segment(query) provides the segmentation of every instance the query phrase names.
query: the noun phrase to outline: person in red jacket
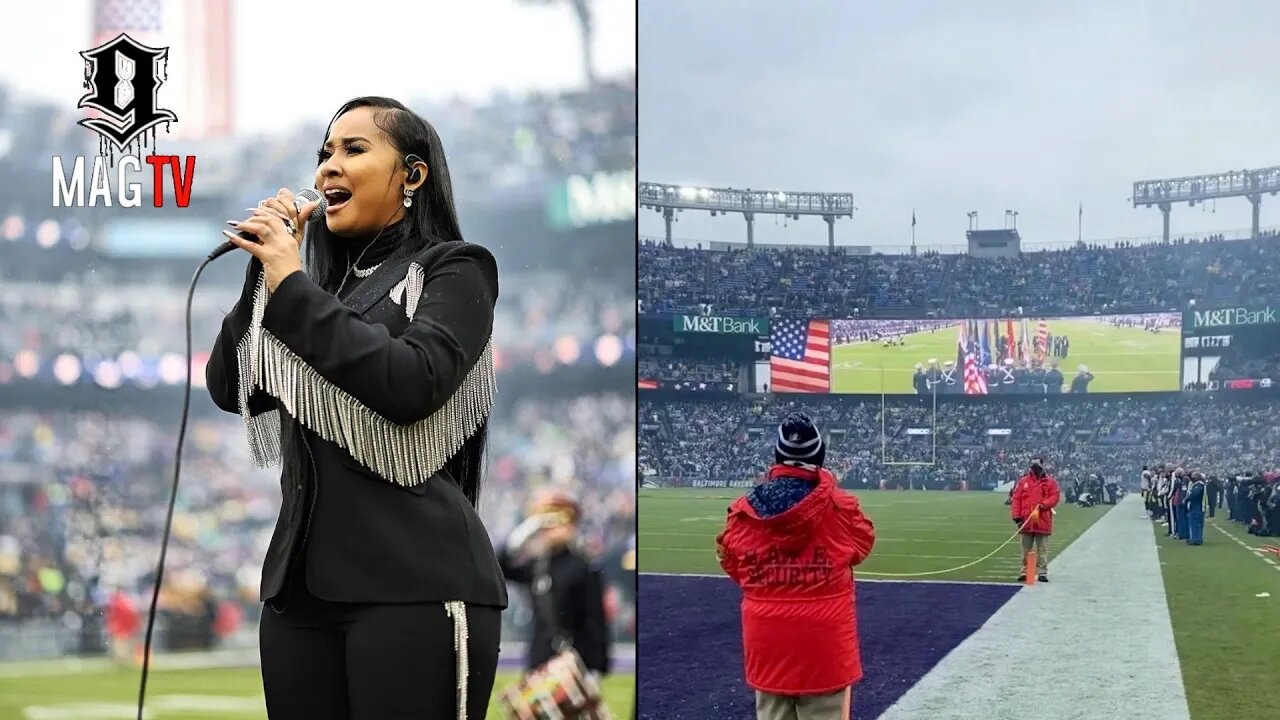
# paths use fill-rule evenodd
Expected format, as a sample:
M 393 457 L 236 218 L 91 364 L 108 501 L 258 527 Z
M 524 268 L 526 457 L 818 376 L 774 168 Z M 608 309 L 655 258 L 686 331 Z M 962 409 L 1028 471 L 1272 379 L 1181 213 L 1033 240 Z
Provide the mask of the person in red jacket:
M 875 539 L 873 523 L 862 513 L 857 498 L 837 488 L 834 476 L 823 467 L 825 448 L 820 431 L 804 413 L 790 413 L 780 425 L 775 450 L 776 463 L 757 486 L 730 506 L 724 531 L 717 537 L 717 553 L 723 570 L 742 588 L 742 624 L 746 683 L 756 691 L 757 719 L 843 720 L 849 717 L 853 687 L 862 677 L 856 619 L 855 588 L 851 569 L 870 555 Z
M 1038 580 L 1047 583 L 1048 539 L 1053 529 L 1053 510 L 1060 501 L 1060 491 L 1057 481 L 1045 471 L 1042 458 L 1034 456 L 1031 460 L 1030 472 L 1019 479 L 1013 491 L 1011 510 L 1013 521 L 1021 530 L 1021 552 L 1023 570 L 1019 577 L 1019 582 L 1025 581 L 1025 556 L 1034 546 L 1036 553 Z

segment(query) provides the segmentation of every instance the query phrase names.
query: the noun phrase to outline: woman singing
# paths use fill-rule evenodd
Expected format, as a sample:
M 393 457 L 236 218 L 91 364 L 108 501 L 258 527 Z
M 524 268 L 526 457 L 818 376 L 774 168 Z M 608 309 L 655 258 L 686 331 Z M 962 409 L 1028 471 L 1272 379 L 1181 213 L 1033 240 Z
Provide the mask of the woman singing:
M 393 99 L 362 96 L 343 105 L 331 122 L 318 157 L 315 184 L 327 198 L 325 218 L 309 227 L 305 272 L 298 252 L 313 204 L 297 210 L 287 189 L 261 203 L 249 219 L 228 224 L 257 236 L 259 244 L 226 234 L 251 255 L 242 296 L 224 321 L 206 370 L 208 390 L 218 407 L 243 416 L 254 461 L 261 466 L 282 462 L 283 506 L 263 564 L 260 650 L 267 709 L 272 720 L 447 718 L 484 720 L 495 676 L 506 588 L 488 535 L 476 512 L 486 424 L 495 389 L 490 338 L 498 289 L 496 263 L 485 248 L 462 241 L 441 140 L 431 125 Z

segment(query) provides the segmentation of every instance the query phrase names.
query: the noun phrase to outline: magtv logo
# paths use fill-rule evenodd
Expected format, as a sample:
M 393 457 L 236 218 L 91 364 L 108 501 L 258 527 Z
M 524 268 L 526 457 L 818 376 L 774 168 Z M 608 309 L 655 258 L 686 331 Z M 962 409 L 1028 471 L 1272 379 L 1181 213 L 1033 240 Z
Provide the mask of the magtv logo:
M 181 156 L 154 154 L 157 127 L 177 122 L 176 114 L 159 106 L 159 92 L 167 74 L 168 49 L 145 46 L 124 33 L 98 47 L 80 53 L 86 63 L 84 85 L 87 91 L 77 105 L 95 112 L 97 116 L 83 119 L 77 122 L 99 135 L 99 153 L 88 167 L 84 157 L 75 157 L 69 172 L 60 155 L 52 158 L 52 207 L 80 207 L 111 206 L 113 194 L 121 207 L 135 208 L 142 205 L 141 183 L 126 181 L 126 168 L 139 173 L 145 165 L 151 165 L 153 205 L 158 208 L 164 206 L 165 169 L 169 169 L 172 179 L 173 197 L 179 207 L 189 206 L 196 161 L 196 156 Z M 151 147 L 151 154 L 142 158 L 142 149 Z M 117 172 L 109 174 L 108 167 L 114 164 Z
M 737 318 L 725 316 L 685 316 L 676 318 L 674 329 L 678 332 L 715 333 L 726 334 L 750 334 L 758 336 L 767 335 L 767 325 L 764 320 L 753 318 Z
M 1277 323 L 1276 311 L 1269 307 L 1254 309 L 1242 307 L 1197 311 L 1192 311 L 1192 329 L 1204 328 L 1266 324 Z

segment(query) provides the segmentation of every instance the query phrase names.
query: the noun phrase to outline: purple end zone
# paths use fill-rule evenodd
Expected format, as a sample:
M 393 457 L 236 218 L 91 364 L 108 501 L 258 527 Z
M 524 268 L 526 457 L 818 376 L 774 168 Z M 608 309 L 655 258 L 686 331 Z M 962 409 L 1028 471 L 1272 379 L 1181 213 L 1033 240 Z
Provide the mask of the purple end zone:
M 639 579 L 638 702 L 640 720 L 754 720 L 754 695 L 744 682 L 738 588 L 727 578 L 641 575 Z M 892 582 L 858 583 L 858 627 L 864 676 L 856 688 L 853 715 L 858 720 L 876 718 L 1017 592 L 1020 585 L 999 585 Z

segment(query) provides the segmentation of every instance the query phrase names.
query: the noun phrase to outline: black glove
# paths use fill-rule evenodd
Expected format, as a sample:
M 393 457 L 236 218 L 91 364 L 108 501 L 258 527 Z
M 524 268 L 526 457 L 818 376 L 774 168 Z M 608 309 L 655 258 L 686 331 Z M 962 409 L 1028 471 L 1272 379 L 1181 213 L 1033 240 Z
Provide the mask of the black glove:
M 1020 527 L 1023 525 L 1024 520 L 1021 518 L 1014 518 L 1013 520 L 1014 524 Z

